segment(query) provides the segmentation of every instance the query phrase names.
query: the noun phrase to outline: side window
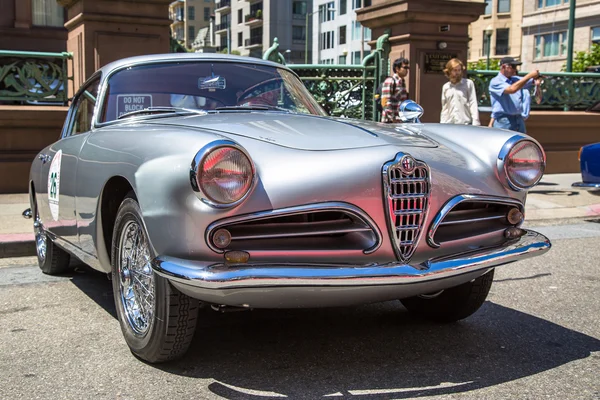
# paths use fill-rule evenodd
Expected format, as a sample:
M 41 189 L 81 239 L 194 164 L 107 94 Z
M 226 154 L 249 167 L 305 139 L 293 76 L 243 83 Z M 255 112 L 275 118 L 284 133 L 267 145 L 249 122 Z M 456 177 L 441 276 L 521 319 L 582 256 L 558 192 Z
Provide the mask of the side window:
M 87 85 L 83 91 L 79 93 L 78 97 L 74 100 L 73 107 L 75 113 L 73 118 L 69 135 L 74 135 L 90 131 L 92 122 L 93 114 L 99 87 L 100 79 L 98 78 Z

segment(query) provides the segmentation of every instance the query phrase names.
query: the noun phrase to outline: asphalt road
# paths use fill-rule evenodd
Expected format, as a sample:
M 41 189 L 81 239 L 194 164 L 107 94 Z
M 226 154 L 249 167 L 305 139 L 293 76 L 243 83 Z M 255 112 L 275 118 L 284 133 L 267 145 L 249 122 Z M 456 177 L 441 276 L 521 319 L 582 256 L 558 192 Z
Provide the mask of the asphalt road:
M 33 258 L 0 260 L 0 399 L 206 399 L 337 398 L 360 399 L 444 398 L 488 399 L 600 399 L 600 223 L 579 221 L 575 224 L 538 227 L 553 240 L 553 249 L 545 255 L 498 268 L 488 301 L 475 315 L 457 324 L 439 325 L 412 319 L 398 301 L 338 309 L 302 310 L 265 310 L 220 314 L 208 309 L 202 311 L 202 321 L 188 355 L 180 361 L 154 366 L 139 361 L 127 349 L 115 316 L 111 285 L 105 276 L 82 266 L 68 276 L 56 278 L 42 275 Z

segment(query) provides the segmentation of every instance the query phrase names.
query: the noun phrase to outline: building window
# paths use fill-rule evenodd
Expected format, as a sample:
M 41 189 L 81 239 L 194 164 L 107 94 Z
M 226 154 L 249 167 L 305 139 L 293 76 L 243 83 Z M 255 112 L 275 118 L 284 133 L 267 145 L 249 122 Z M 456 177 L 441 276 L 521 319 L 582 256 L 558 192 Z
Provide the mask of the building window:
M 299 42 L 304 43 L 306 39 L 306 33 L 305 26 L 293 26 L 292 29 L 292 39 L 294 43 L 295 43 Z
M 352 26 L 352 33 L 351 40 L 360 40 L 361 38 L 361 30 L 362 26 L 361 26 L 360 22 L 356 21 L 355 20 Z
M 498 10 L 497 8 L 498 13 L 509 13 L 510 11 L 510 0 L 498 0 Z
M 371 40 L 372 36 L 371 29 L 365 27 L 364 30 L 364 39 L 367 40 Z
M 566 53 L 566 40 L 567 36 L 566 31 L 561 32 L 556 32 L 548 34 L 535 36 L 535 59 L 550 57 L 564 56 Z
M 56 0 L 32 0 L 32 24 L 38 26 L 64 27 L 64 11 L 63 7 L 57 4 Z
M 505 55 L 509 54 L 509 29 L 508 28 L 504 29 L 496 29 L 496 44 L 495 55 Z
M 319 8 L 319 17 L 321 23 L 325 22 L 330 21 L 334 19 L 334 3 L 333 1 L 325 4 L 320 5 Z
M 345 25 L 339 27 L 339 45 L 346 44 L 346 32 L 347 30 Z
M 352 64 L 358 65 L 361 64 L 361 60 L 362 62 L 360 55 L 360 51 L 354 51 L 352 54 L 352 59 L 353 57 Z
M 238 11 L 238 20 L 237 18 L 238 24 L 244 23 L 243 22 L 243 11 L 244 10 L 240 9 Z
M 193 26 L 188 26 L 188 39 L 189 41 L 193 41 L 195 37 L 195 27 Z
M 339 15 L 345 15 L 347 12 L 347 1 L 349 0 L 339 0 Z
M 361 8 L 361 0 L 351 0 L 352 2 L 352 9 L 357 9 Z
M 329 32 L 325 32 L 321 33 L 319 47 L 321 50 L 334 48 L 334 31 L 327 31 Z
M 204 21 L 209 21 L 210 19 L 210 8 L 208 7 L 204 7 Z
M 292 6 L 293 8 L 293 14 L 305 16 L 307 12 L 307 2 L 305 1 L 294 1 Z
M 243 42 L 243 33 L 238 31 L 237 38 L 238 47 L 243 47 L 244 43 Z
M 188 15 L 187 16 L 188 20 L 195 20 L 195 7 L 193 6 L 188 6 L 187 11 L 188 11 Z
M 361 6 L 365 7 L 368 7 L 372 5 L 372 0 L 363 0 L 363 5 Z
M 538 0 L 538 9 L 540 8 L 558 6 L 569 3 L 569 0 Z
M 596 44 L 600 44 L 600 27 L 595 27 L 591 29 L 591 42 Z
M 345 65 L 347 61 L 345 60 L 347 60 L 347 56 L 345 55 L 340 55 L 338 58 L 338 64 L 343 65 Z
M 487 15 L 491 15 L 492 13 L 493 0 L 485 0 L 485 9 L 484 14 Z

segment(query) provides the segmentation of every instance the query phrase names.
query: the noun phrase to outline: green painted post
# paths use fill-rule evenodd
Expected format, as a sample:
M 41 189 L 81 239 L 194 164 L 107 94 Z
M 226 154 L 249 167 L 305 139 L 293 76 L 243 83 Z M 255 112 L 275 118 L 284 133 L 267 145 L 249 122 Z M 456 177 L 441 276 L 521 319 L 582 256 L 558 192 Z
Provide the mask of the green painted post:
M 576 0 L 570 0 L 569 16 L 568 27 L 568 34 L 567 55 L 566 72 L 572 72 L 573 53 L 574 33 L 574 24 L 575 14 Z

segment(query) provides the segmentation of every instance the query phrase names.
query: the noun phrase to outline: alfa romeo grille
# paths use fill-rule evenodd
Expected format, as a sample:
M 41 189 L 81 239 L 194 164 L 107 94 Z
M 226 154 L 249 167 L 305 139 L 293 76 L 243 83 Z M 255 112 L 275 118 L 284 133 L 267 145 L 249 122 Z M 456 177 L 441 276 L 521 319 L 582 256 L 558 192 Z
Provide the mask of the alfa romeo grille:
M 414 160 L 410 155 L 399 153 L 395 160 L 384 165 L 383 174 L 388 225 L 398 258 L 403 262 L 409 260 L 416 248 L 425 220 L 429 204 L 430 184 L 429 170 L 425 163 Z

